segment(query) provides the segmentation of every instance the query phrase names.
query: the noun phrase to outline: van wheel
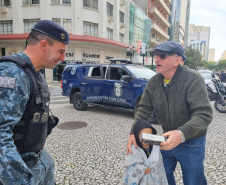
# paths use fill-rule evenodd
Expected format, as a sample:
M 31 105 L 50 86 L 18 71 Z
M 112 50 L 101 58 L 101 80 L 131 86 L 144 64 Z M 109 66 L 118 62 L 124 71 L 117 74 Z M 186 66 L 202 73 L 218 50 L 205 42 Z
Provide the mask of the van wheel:
M 138 109 L 138 105 L 141 99 L 141 97 L 139 97 L 136 102 L 134 112 L 134 117 L 135 117 Z
M 73 104 L 75 109 L 81 111 L 82 111 L 86 110 L 87 106 L 87 104 L 83 102 L 83 100 L 80 92 L 76 92 L 73 96 Z

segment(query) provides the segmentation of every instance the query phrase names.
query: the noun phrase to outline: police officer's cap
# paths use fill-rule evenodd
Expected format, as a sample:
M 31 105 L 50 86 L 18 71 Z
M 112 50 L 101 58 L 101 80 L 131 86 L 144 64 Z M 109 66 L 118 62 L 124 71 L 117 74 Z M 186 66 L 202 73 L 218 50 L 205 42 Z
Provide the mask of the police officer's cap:
M 32 29 L 33 30 L 40 32 L 53 38 L 54 39 L 59 41 L 65 44 L 69 44 L 69 35 L 67 31 L 59 25 L 56 23 L 52 21 L 48 20 L 42 20 L 37 23 L 36 23 Z
M 164 42 L 158 45 L 154 46 L 154 48 L 153 48 L 156 53 L 159 52 L 159 53 L 163 53 L 167 55 L 177 54 L 178 56 L 182 56 L 183 61 L 187 59 L 186 58 L 185 55 L 184 57 L 185 51 L 182 45 L 173 41 L 168 41 Z

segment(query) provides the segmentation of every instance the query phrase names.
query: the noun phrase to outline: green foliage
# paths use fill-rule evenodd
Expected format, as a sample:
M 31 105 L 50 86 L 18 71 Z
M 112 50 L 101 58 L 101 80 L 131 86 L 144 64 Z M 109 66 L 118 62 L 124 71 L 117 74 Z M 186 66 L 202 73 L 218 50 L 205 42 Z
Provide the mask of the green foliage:
M 218 69 L 221 70 L 226 70 L 226 60 L 220 60 L 218 63 Z
M 205 63 L 204 67 L 208 69 L 213 70 L 215 69 L 216 71 L 217 66 L 215 62 L 210 62 L 212 61 Z
M 202 57 L 201 53 L 197 50 L 191 48 L 193 47 L 190 46 L 188 47 L 187 47 L 185 51 L 185 55 L 187 58 L 184 63 L 184 65 L 185 65 L 193 69 L 196 69 L 197 67 L 201 67 L 206 63 L 202 61 Z

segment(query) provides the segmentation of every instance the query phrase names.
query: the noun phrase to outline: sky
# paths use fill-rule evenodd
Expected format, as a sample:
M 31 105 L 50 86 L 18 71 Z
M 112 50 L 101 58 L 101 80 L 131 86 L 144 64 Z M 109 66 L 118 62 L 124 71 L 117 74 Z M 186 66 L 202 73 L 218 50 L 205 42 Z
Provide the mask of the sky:
M 222 54 L 226 49 L 226 0 L 191 0 L 190 15 L 190 19 L 189 24 L 194 24 L 197 26 L 203 26 L 210 27 L 210 40 L 209 49 L 211 49 L 215 48 L 215 56 L 214 60 L 217 61 L 219 60 Z

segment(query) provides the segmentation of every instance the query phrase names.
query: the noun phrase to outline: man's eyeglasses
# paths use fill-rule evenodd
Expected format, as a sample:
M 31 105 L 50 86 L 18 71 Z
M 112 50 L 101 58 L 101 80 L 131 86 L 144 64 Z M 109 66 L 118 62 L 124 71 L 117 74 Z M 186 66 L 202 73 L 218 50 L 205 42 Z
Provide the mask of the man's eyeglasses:
M 178 55 L 172 54 L 173 55 L 168 55 L 161 53 L 155 53 L 154 56 L 154 58 L 157 58 L 159 55 L 160 59 L 165 60 L 166 56 L 174 56 L 178 57 Z

